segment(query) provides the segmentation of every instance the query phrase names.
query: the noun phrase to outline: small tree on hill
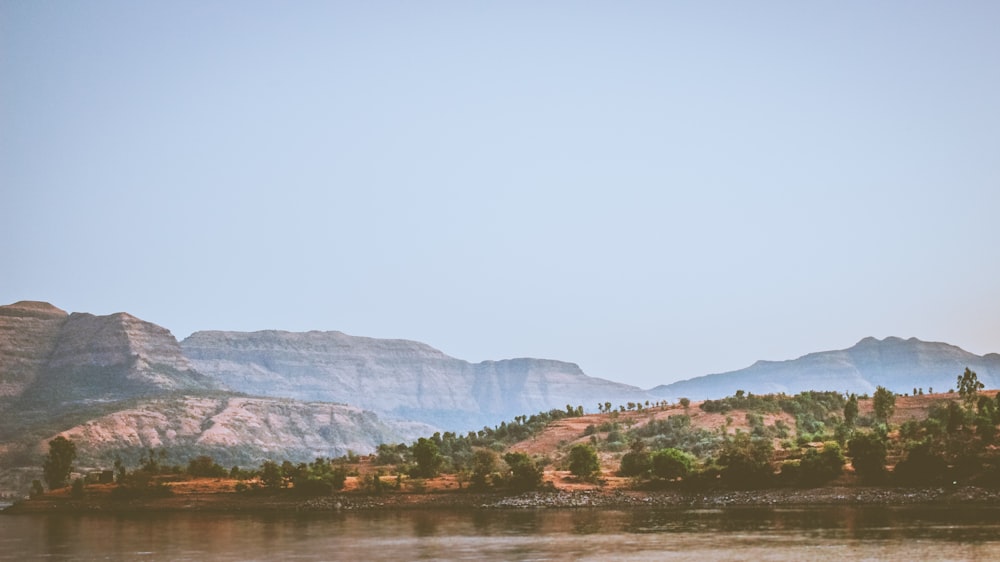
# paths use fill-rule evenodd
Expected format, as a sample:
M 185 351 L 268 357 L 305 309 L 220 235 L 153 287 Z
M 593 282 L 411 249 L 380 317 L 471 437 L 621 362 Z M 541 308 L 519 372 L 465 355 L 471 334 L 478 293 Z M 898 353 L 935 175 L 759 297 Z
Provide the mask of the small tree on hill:
M 667 448 L 654 452 L 651 459 L 652 465 L 652 474 L 658 478 L 667 479 L 684 478 L 689 474 L 694 461 L 692 456 L 684 452 L 674 448 Z
M 885 467 L 887 451 L 884 438 L 875 433 L 856 433 L 848 443 L 848 453 L 851 458 L 855 473 L 863 480 L 874 482 L 881 481 L 885 475 Z
M 600 465 L 595 449 L 589 445 L 579 444 L 573 447 L 570 451 L 569 460 L 569 469 L 572 474 L 582 480 L 592 481 L 600 475 Z
M 858 416 L 859 410 L 857 395 L 852 393 L 844 406 L 844 416 L 845 424 L 849 427 L 853 427 Z
M 525 453 L 514 452 L 505 454 L 504 460 L 511 469 L 509 484 L 512 489 L 516 491 L 527 491 L 536 489 L 541 486 L 543 477 L 543 468 L 540 466 Z
M 878 386 L 873 396 L 873 403 L 874 415 L 877 420 L 887 424 L 895 409 L 895 394 L 882 386 Z
M 64 487 L 68 484 L 68 478 L 72 470 L 72 464 L 76 457 L 76 446 L 72 441 L 62 436 L 58 436 L 49 442 L 49 451 L 43 462 L 43 477 L 51 490 Z
M 630 451 L 622 456 L 619 472 L 619 476 L 642 476 L 649 472 L 651 465 L 650 455 L 646 450 L 644 442 L 640 439 L 634 439 L 630 446 Z
M 973 408 L 977 401 L 979 391 L 986 387 L 984 384 L 978 380 L 978 375 L 973 371 L 966 367 L 964 373 L 957 377 L 958 391 L 960 396 L 968 409 Z
M 499 458 L 496 452 L 492 450 L 483 448 L 479 448 L 473 452 L 472 465 L 471 486 L 475 489 L 486 489 L 490 484 L 490 477 L 498 470 L 499 462 Z
M 436 443 L 432 440 L 425 438 L 419 438 L 418 442 L 413 446 L 413 455 L 417 465 L 415 468 L 413 476 L 427 478 L 435 477 L 445 461 Z
M 753 439 L 749 433 L 739 432 L 724 444 L 718 458 L 718 463 L 724 467 L 722 475 L 725 480 L 738 486 L 755 486 L 763 484 L 772 476 L 773 472 L 770 465 L 770 461 L 773 451 L 773 445 L 769 439 Z

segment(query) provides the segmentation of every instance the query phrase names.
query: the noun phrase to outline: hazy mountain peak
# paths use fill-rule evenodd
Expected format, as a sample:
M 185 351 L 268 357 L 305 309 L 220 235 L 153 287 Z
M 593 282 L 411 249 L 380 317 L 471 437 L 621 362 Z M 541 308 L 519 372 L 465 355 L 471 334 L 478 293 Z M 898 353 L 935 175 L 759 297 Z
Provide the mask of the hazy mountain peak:
M 968 367 L 977 372 L 980 380 L 990 388 L 1000 387 L 1000 354 L 975 355 L 948 343 L 923 341 L 914 337 L 906 339 L 891 336 L 881 339 L 866 337 L 848 349 L 810 353 L 796 359 L 781 361 L 758 361 L 746 369 L 709 375 L 657 387 L 649 391 L 656 396 L 674 399 L 684 396 L 693 399 L 718 398 L 731 395 L 738 389 L 761 394 L 775 392 L 795 393 L 807 390 L 829 390 L 845 392 L 871 393 L 878 385 L 902 393 L 918 389 L 943 391 L 953 387 L 958 376 Z

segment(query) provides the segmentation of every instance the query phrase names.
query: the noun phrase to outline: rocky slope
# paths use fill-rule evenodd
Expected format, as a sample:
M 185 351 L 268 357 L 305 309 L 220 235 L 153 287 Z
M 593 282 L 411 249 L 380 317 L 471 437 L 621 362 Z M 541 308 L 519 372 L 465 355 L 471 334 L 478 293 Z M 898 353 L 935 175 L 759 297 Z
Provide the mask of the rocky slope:
M 384 422 L 371 412 L 353 406 L 220 395 L 210 396 L 200 395 L 145 400 L 133 406 L 88 421 L 58 433 L 77 443 L 87 444 L 81 451 L 80 464 L 109 467 L 117 455 L 132 461 L 150 448 L 169 451 L 169 462 L 181 463 L 199 454 L 208 454 L 226 466 L 237 464 L 255 466 L 267 458 L 307 462 L 319 457 L 345 456 L 349 451 L 359 454 L 372 453 L 380 443 L 410 442 L 435 430 L 423 424 L 396 424 Z
M 863 394 L 872 392 L 880 385 L 899 393 L 911 393 L 914 388 L 941 392 L 955 387 L 957 378 L 968 367 L 977 373 L 979 380 L 989 388 L 1000 388 L 1000 355 L 993 353 L 981 356 L 970 353 L 950 344 L 892 337 L 881 340 L 869 337 L 862 340 L 849 349 L 814 353 L 789 361 L 759 361 L 746 369 L 703 376 L 656 387 L 648 392 L 658 397 L 670 399 L 685 397 L 696 400 L 721 398 L 732 395 L 739 389 L 758 394 L 785 392 L 791 394 L 809 390 L 828 390 Z
M 187 390 L 206 390 L 216 388 L 212 381 L 194 371 L 174 338 L 168 330 L 125 313 L 102 316 L 80 313 L 69 314 L 47 303 L 21 302 L 0 307 L 0 395 L 6 408 L 51 408 L 70 404 L 122 399 Z
M 0 306 L 0 405 L 23 394 L 44 369 L 57 341 L 60 329 L 69 316 L 66 312 L 47 303 L 28 301 L 22 301 L 8 306 Z
M 649 398 L 640 388 L 586 376 L 576 364 L 536 359 L 516 359 L 473 364 L 447 355 L 427 345 L 415 341 L 363 338 L 332 331 L 299 333 L 272 331 L 248 333 L 215 331 L 194 333 L 180 344 L 194 368 L 229 389 L 256 395 L 289 397 L 309 401 L 345 402 L 403 419 L 415 419 L 460 432 L 498 423 L 522 414 L 580 405 L 593 409 L 597 401 L 635 401 Z

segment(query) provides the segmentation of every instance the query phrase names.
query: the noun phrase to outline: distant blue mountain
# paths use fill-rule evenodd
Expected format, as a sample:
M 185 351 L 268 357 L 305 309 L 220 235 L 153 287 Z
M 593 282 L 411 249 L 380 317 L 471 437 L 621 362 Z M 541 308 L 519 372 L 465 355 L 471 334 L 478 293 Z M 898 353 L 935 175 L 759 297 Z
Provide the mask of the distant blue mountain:
M 951 344 L 890 337 L 880 340 L 868 336 L 849 349 L 812 353 L 794 360 L 778 361 L 760 361 L 744 369 L 723 373 L 707 375 L 656 387 L 648 391 L 653 396 L 673 400 L 684 396 L 694 400 L 723 398 L 741 390 L 758 394 L 785 392 L 791 394 L 809 390 L 827 390 L 862 394 L 873 392 L 878 385 L 900 393 L 911 393 L 914 388 L 942 392 L 955 388 L 957 378 L 967 366 L 975 372 L 988 389 L 1000 388 L 1000 354 L 975 355 Z

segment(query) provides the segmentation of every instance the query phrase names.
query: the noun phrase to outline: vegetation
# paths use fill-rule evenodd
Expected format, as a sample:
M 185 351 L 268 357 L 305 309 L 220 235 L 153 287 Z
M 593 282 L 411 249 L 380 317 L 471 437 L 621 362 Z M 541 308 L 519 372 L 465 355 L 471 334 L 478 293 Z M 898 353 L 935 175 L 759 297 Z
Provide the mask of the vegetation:
M 730 397 L 701 402 L 700 411 L 683 402 L 668 409 L 665 403 L 598 404 L 604 417 L 575 425 L 574 434 L 540 456 L 519 451 L 556 421 L 583 415 L 581 406 L 544 412 L 462 435 L 451 432 L 437 433 L 408 444 L 384 444 L 363 461 L 353 454 L 333 459 L 320 457 L 309 463 L 268 460 L 251 469 L 224 468 L 209 454 L 193 454 L 181 464 L 170 464 L 165 450 L 144 450 L 138 458 L 116 459 L 114 498 L 153 497 L 172 493 L 170 484 L 193 478 L 234 479 L 237 492 L 322 496 L 348 489 L 364 494 L 382 494 L 394 491 L 419 492 L 446 488 L 513 493 L 547 488 L 545 467 L 568 471 L 576 481 L 602 483 L 602 459 L 606 473 L 628 478 L 628 485 L 644 488 L 755 488 L 775 486 L 824 486 L 832 482 L 908 486 L 935 486 L 958 483 L 1000 486 L 1000 450 L 997 446 L 1000 421 L 1000 396 L 985 396 L 976 373 L 968 369 L 957 379 L 958 398 L 927 397 L 932 406 L 926 418 L 907 421 L 895 428 L 891 424 L 897 401 L 896 393 L 879 386 L 871 398 L 830 392 L 756 395 L 741 391 Z M 77 448 L 68 439 L 52 439 L 43 466 L 49 488 L 67 486 Z M 71 492 L 76 498 L 91 493 L 82 480 L 74 482 Z M 617 471 L 607 469 L 609 458 L 617 464 Z M 34 497 L 42 493 L 40 484 L 31 490 Z M 717 427 L 703 424 L 709 418 Z
M 875 393 L 873 395 L 873 406 L 875 419 L 883 424 L 887 424 L 895 409 L 895 405 L 896 397 L 894 393 L 881 386 L 877 386 Z
M 65 487 L 68 483 L 68 479 L 72 469 L 72 464 L 76 458 L 77 452 L 75 443 L 62 436 L 58 436 L 49 442 L 49 451 L 43 462 L 43 472 L 44 478 L 50 490 Z
M 571 474 L 580 479 L 586 481 L 593 481 L 601 475 L 600 467 L 600 463 L 596 452 L 592 446 L 581 444 L 573 446 L 569 453 L 569 462 L 568 467 Z

